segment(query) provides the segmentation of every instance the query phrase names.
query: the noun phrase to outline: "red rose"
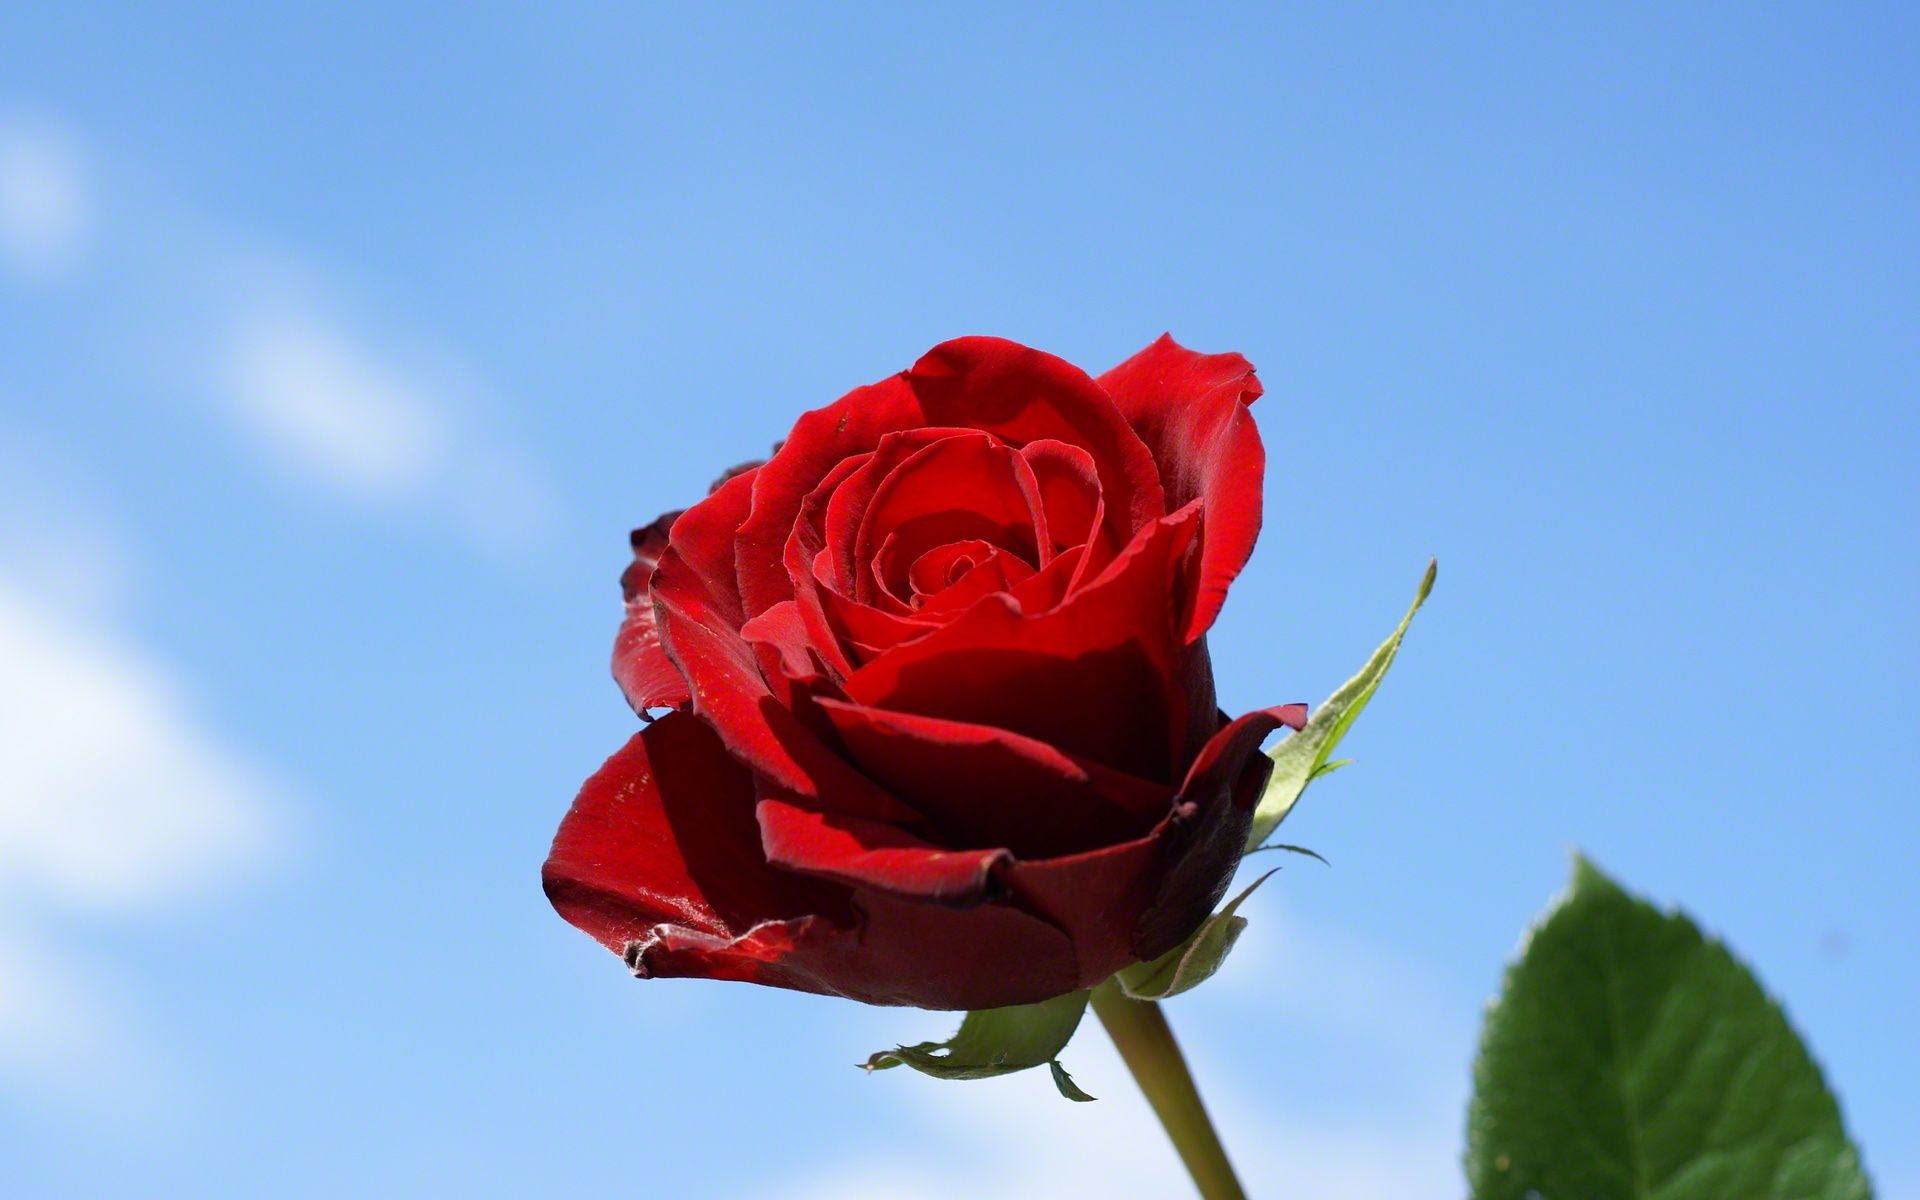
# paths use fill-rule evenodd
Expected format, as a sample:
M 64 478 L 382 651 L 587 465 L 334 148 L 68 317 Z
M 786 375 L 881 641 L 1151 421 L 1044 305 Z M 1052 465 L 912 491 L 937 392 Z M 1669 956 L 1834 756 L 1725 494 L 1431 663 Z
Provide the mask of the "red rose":
M 736 470 L 695 506 L 636 532 L 613 673 L 636 711 L 674 710 L 641 730 L 585 785 L 559 830 L 543 878 L 557 911 L 623 957 L 636 974 L 742 980 L 887 1004 L 976 1009 L 1033 1002 L 1089 985 L 1175 946 L 1213 909 L 1236 866 L 1268 763 L 1257 747 L 1278 724 L 1302 721 L 1300 706 L 1260 710 L 1230 721 L 1217 709 L 1204 635 L 1254 544 L 1260 521 L 1263 450 L 1247 407 L 1262 388 L 1240 355 L 1197 355 L 1165 337 L 1096 380 L 1059 359 L 1005 340 L 966 337 L 934 348 L 912 368 L 803 416 L 768 462 Z

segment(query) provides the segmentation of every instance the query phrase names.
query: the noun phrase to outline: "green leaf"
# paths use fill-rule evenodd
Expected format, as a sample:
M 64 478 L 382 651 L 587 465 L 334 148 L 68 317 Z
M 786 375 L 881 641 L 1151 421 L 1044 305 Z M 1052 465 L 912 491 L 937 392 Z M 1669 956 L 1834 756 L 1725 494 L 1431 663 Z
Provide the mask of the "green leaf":
M 1098 1099 L 1078 1087 L 1064 1067 L 1056 1058 L 1048 1062 L 1055 1085 L 1062 1095 L 1071 1100 L 1078 1102 L 1090 1102 Z
M 1086 1009 L 1090 993 L 1084 989 L 1036 1004 L 968 1012 L 955 1035 L 944 1042 L 926 1042 L 874 1053 L 862 1066 L 869 1072 L 904 1065 L 937 1078 L 962 1080 L 988 1078 L 1049 1064 L 1057 1087 L 1070 1099 L 1085 1101 L 1094 1099 L 1078 1088 L 1057 1061 L 1057 1056 L 1072 1037 Z
M 1267 843 L 1245 852 L 1243 857 L 1262 852 L 1271 851 L 1283 851 L 1311 858 L 1327 866 L 1331 865 L 1325 857 L 1307 847 L 1285 843 Z
M 1333 751 L 1373 695 L 1393 661 L 1413 617 L 1430 594 L 1437 574 L 1437 560 L 1431 561 L 1425 571 L 1415 599 L 1391 635 L 1373 653 L 1361 670 L 1315 709 L 1305 727 L 1287 737 L 1269 753 L 1274 767 L 1257 807 L 1246 847 L 1258 847 L 1287 816 L 1310 781 L 1352 761 L 1328 762 Z
M 1485 1021 L 1469 1117 L 1467 1169 L 1475 1200 L 1605 1197 L 1616 1200 L 1867 1200 L 1871 1189 L 1822 1075 L 1780 1009 L 1720 942 L 1706 938 L 1686 916 L 1661 912 L 1624 892 L 1584 859 L 1576 859 L 1571 889 L 1534 929 Z
M 1189 990 L 1212 976 L 1219 968 L 1247 925 L 1247 919 L 1235 915 L 1241 904 L 1276 871 L 1271 870 L 1257 879 L 1220 910 L 1212 915 L 1186 940 L 1155 960 L 1136 964 L 1119 972 L 1115 977 L 1123 993 L 1134 1000 L 1160 1000 Z

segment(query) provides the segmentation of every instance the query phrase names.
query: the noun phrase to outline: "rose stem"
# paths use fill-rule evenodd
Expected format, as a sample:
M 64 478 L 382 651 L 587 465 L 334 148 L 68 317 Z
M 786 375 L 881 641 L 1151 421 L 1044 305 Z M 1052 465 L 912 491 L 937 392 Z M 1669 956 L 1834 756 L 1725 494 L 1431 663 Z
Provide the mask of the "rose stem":
M 1244 1192 L 1209 1117 L 1172 1031 L 1158 1003 L 1127 998 L 1111 980 L 1092 991 L 1092 1005 L 1181 1157 L 1203 1200 L 1246 1200 Z

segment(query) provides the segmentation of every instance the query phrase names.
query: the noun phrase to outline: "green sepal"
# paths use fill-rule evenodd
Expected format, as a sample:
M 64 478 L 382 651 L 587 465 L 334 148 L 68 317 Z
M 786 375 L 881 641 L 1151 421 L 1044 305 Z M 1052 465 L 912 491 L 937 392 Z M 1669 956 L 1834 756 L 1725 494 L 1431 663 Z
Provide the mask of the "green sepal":
M 1248 923 L 1246 919 L 1235 914 L 1241 905 L 1277 868 L 1263 874 L 1221 909 L 1206 919 L 1196 931 L 1180 944 L 1158 958 L 1123 969 L 1114 977 L 1123 993 L 1133 1000 L 1157 1001 L 1188 991 L 1212 976 L 1224 961 Z
M 1064 1096 L 1080 1102 L 1094 1099 L 1076 1086 L 1056 1058 L 1077 1030 L 1091 994 L 1084 989 L 1034 1004 L 968 1012 L 956 1033 L 944 1042 L 927 1042 L 876 1052 L 861 1066 L 869 1072 L 904 1065 L 937 1078 L 959 1080 L 990 1078 L 1043 1065 L 1050 1066 L 1054 1082 Z
M 1361 670 L 1312 711 L 1306 726 L 1287 737 L 1268 753 L 1274 767 L 1256 808 L 1246 848 L 1250 851 L 1260 846 L 1290 812 L 1309 783 L 1352 760 L 1329 761 L 1331 754 L 1356 718 L 1367 705 L 1393 661 L 1413 617 L 1430 594 L 1437 574 L 1437 560 L 1432 560 L 1423 575 L 1415 599 L 1391 635 L 1375 650 Z
M 1078 1102 L 1091 1102 L 1097 1099 L 1080 1088 L 1073 1080 L 1071 1076 L 1057 1059 L 1051 1059 L 1048 1064 L 1054 1083 L 1061 1094 L 1070 1100 Z
M 1663 912 L 1625 892 L 1584 858 L 1578 858 L 1569 890 L 1533 929 L 1485 1021 L 1469 1114 L 1466 1165 L 1474 1200 L 1522 1200 L 1527 1197 L 1619 1197 L 1623 1200 L 1869 1200 L 1871 1188 L 1821 1072 L 1779 1008 L 1747 968 L 1682 914 Z
M 1317 852 L 1307 847 L 1285 843 L 1267 843 L 1244 852 L 1243 857 L 1262 852 L 1271 851 L 1281 851 L 1311 858 L 1327 866 L 1331 865 L 1326 858 Z

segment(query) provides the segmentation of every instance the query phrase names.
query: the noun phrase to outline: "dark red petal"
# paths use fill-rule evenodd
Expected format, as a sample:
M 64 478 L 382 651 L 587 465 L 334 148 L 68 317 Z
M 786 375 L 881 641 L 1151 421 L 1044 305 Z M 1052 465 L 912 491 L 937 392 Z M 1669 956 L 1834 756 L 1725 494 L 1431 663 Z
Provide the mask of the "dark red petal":
M 921 358 L 906 377 L 931 423 L 968 426 L 990 432 L 1017 446 L 1049 438 L 1086 448 L 1099 471 L 1109 522 L 1123 543 L 1137 529 L 1167 512 L 1162 486 L 1150 452 L 1108 396 L 1083 371 L 1061 359 L 1001 338 L 969 337 L 942 343 Z
M 1179 793 L 1185 799 L 1202 799 L 1227 794 L 1233 789 L 1242 769 L 1268 735 L 1283 725 L 1293 730 L 1304 729 L 1309 710 L 1303 702 L 1255 710 L 1231 721 L 1209 740 L 1191 766 Z
M 912 613 L 901 615 L 851 600 L 832 589 L 822 587 L 814 593 L 836 631 L 857 651 L 856 657 L 860 662 L 900 642 L 924 635 L 938 627 L 938 622 Z
M 885 433 L 922 428 L 928 424 L 917 398 L 899 375 L 856 390 L 832 404 L 801 416 L 776 454 L 756 474 L 751 508 L 744 523 L 738 526 L 737 555 L 739 589 L 749 611 L 757 612 L 792 596 L 792 587 L 784 567 L 783 549 L 805 498 L 842 460 L 874 450 Z
M 716 608 L 708 592 L 679 557 L 677 543 L 667 549 L 655 571 L 653 589 L 664 645 L 690 686 L 694 711 L 708 720 L 733 754 L 788 793 L 810 798 L 824 809 L 881 820 L 911 821 L 912 812 L 853 770 L 770 692 L 752 647 Z
M 1244 848 L 1255 800 L 1270 771 L 1272 762 L 1258 750 L 1262 741 L 1282 724 L 1298 728 L 1306 719 L 1303 705 L 1290 705 L 1253 711 L 1226 724 L 1208 743 L 1197 758 L 1181 788 L 1182 802 L 1196 806 L 1200 817 L 1189 830 L 1175 865 L 1164 875 L 1158 896 L 1135 930 L 1134 955 L 1142 961 L 1157 957 L 1186 937 L 1222 899 Z
M 940 1009 L 979 1009 L 1040 1001 L 1078 986 L 1072 947 L 1063 933 L 1039 918 L 998 903 L 962 910 L 871 893 L 855 895 L 840 885 L 773 868 L 764 861 L 753 809 L 753 780 L 697 718 L 674 712 L 638 734 L 587 783 L 561 826 L 542 876 L 547 893 L 562 916 L 625 959 L 638 976 L 731 979 L 870 1002 Z
M 776 983 L 785 922 L 830 913 L 850 924 L 851 913 L 843 893 L 772 868 L 764 861 L 753 813 L 753 780 L 702 722 L 687 713 L 671 713 L 639 732 L 586 783 L 560 827 L 542 874 L 545 891 L 561 916 L 621 955 L 661 940 L 702 947 L 714 972 Z
M 955 906 L 977 905 L 993 891 L 993 874 L 1012 858 L 1005 848 L 949 851 L 912 835 L 894 825 L 817 812 L 774 796 L 761 798 L 757 812 L 763 848 L 770 862 L 789 869 L 896 896 Z
M 1005 728 L 1141 778 L 1171 781 L 1187 732 L 1184 650 L 1177 639 L 1169 585 L 1196 529 L 1197 509 L 1154 521 L 1101 576 L 1048 613 L 1027 617 L 1009 596 L 987 596 L 940 629 L 889 650 L 858 668 L 843 684 L 849 699 L 868 706 Z
M 1122 842 L 1071 855 L 1036 861 L 1018 860 L 1003 873 L 1007 886 L 1015 900 L 1066 931 L 1074 944 L 1078 966 L 1086 987 L 1141 959 L 1135 950 L 1137 926 L 1154 905 L 1165 874 L 1176 866 L 1201 818 L 1195 806 L 1184 802 L 1170 807 L 1167 816 L 1151 832 Z
M 1215 620 L 1230 585 L 1251 554 L 1261 523 L 1261 497 L 1264 454 L 1256 427 L 1246 407 L 1263 392 L 1252 365 L 1237 354 L 1203 355 L 1184 348 L 1166 335 L 1098 379 L 1144 442 L 1158 465 L 1168 507 L 1172 510 L 1200 498 L 1206 513 L 1197 590 L 1186 626 L 1187 639 L 1197 638 Z
M 814 650 L 836 680 L 851 672 L 853 665 L 843 638 L 829 618 L 822 593 L 827 586 L 816 572 L 817 563 L 830 565 L 824 529 L 828 504 L 837 494 L 837 486 L 864 466 L 869 455 L 846 459 L 832 469 L 815 490 L 806 497 L 783 549 L 783 564 L 792 588 L 794 599 Z
M 815 653 L 812 639 L 798 602 L 784 601 L 749 620 L 741 629 L 741 636 L 754 652 L 760 675 L 771 693 L 787 708 L 794 708 L 801 701 L 795 684 L 815 682 L 826 677 L 826 669 Z
M 1036 575 L 1034 569 L 1023 559 L 1008 551 L 995 548 L 981 561 L 963 570 L 951 584 L 929 594 L 915 596 L 917 611 L 928 616 L 953 612 L 966 607 L 988 594 L 998 592 L 1013 594 L 1018 586 Z
M 758 470 L 750 470 L 721 479 L 712 493 L 679 515 L 669 533 L 669 545 L 660 558 L 675 557 L 702 583 L 718 617 L 735 629 L 749 614 L 738 591 L 735 567 L 735 533 L 749 506 Z
M 1080 580 L 1098 573 L 1124 543 L 1112 537 L 1106 528 L 1105 509 L 1098 472 L 1089 454 L 1079 447 L 1049 439 L 1026 444 L 1021 453 L 1033 472 L 1052 539 L 1061 552 L 1083 545 L 1087 548 Z
M 928 549 L 959 538 L 909 538 L 906 531 L 921 526 L 945 526 L 958 517 L 984 531 L 997 531 L 983 540 L 1030 554 L 1038 567 L 1053 557 L 1051 543 L 1044 545 L 1045 515 L 1031 470 L 1017 452 L 985 433 L 965 432 L 932 442 L 898 464 L 877 487 L 861 516 L 859 529 L 851 548 L 854 562 L 877 562 L 881 546 L 899 533 L 905 542 L 903 569 Z M 901 581 L 889 574 L 884 581 L 898 595 Z
M 669 531 L 679 512 L 665 514 L 648 526 L 634 530 L 631 536 L 633 559 L 621 577 L 626 616 L 616 636 L 611 665 L 614 677 L 635 712 L 645 716 L 652 707 L 680 707 L 689 701 L 687 684 L 662 647 L 648 584 L 658 560 L 668 545 Z
M 869 505 L 899 465 L 934 442 L 970 431 L 935 427 L 900 431 L 883 436 L 873 451 L 835 467 L 806 499 L 800 519 L 804 521 L 817 510 L 817 543 L 824 553 L 813 558 L 815 578 L 849 596 L 858 596 L 870 581 L 871 555 L 863 558 L 855 552 L 855 545 Z M 894 604 L 897 609 L 904 610 L 904 604 Z
M 1173 789 L 1075 757 L 1049 745 L 1003 729 L 952 720 L 865 708 L 851 703 L 827 699 L 819 701 L 857 765 L 926 817 L 942 845 L 1009 848 L 1020 858 L 1050 858 L 1120 841 L 1145 833 L 1171 809 Z
M 998 547 L 982 539 L 964 539 L 928 549 L 912 562 L 907 571 L 907 581 L 915 597 L 930 596 L 944 591 L 975 567 L 985 562 L 998 551 Z
M 836 943 L 814 959 L 842 994 L 874 1004 L 909 1005 L 926 1009 L 977 1010 L 1038 1002 L 1090 984 L 1078 968 L 1074 948 L 1064 933 L 1043 919 L 1003 902 L 990 902 L 965 910 L 869 892 L 858 894 L 856 903 L 865 919 L 858 944 Z

